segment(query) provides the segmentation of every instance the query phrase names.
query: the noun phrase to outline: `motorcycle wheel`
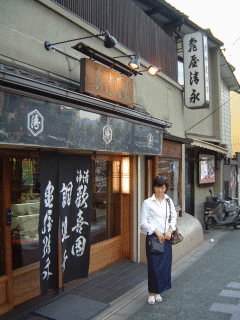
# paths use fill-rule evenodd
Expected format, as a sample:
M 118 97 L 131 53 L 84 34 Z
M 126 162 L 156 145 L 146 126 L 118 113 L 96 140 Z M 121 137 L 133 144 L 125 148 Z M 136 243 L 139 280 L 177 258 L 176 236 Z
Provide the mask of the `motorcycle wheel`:
M 240 218 L 239 218 L 237 219 L 233 222 L 233 225 L 235 229 L 240 229 Z
M 216 224 L 215 220 L 211 217 L 206 221 L 208 222 L 205 222 L 205 229 L 207 230 L 215 225 L 216 225 Z
M 204 215 L 204 220 L 205 230 L 208 230 L 208 221 Z

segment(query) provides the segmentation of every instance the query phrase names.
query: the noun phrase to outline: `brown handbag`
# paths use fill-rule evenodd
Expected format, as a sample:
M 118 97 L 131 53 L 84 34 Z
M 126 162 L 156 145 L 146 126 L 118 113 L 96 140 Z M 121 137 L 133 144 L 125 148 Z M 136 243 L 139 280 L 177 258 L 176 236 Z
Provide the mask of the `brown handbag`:
M 172 232 L 171 241 L 173 246 L 174 245 L 175 245 L 183 240 L 184 238 L 180 232 L 179 232 L 177 227 L 176 226 L 176 230 Z M 168 222 L 171 223 L 171 206 L 170 199 L 168 198 L 166 199 L 169 205 L 170 214 Z
M 183 240 L 184 238 L 180 232 L 179 232 L 177 228 L 176 228 L 175 232 L 174 230 L 171 237 L 171 241 L 173 245 L 175 245 Z

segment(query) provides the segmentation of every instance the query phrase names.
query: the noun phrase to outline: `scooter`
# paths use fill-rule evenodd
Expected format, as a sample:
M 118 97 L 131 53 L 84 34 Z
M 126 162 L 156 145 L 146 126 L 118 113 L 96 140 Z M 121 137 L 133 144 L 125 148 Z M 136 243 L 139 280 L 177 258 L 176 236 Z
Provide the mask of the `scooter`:
M 212 196 L 214 206 L 208 208 L 205 206 L 204 218 L 205 230 L 207 230 L 212 227 L 215 226 L 232 226 L 236 229 L 240 229 L 240 206 L 234 205 L 229 202 L 231 201 L 221 199 L 215 196 L 214 195 L 210 189 L 209 191 Z M 239 199 L 228 197 L 229 200 L 237 200 Z
M 215 202 L 216 203 L 220 202 L 223 203 L 223 214 L 224 212 L 227 216 L 228 215 L 232 212 L 237 210 L 240 209 L 240 206 L 231 203 L 230 200 L 238 201 L 240 199 L 227 196 L 226 198 L 228 199 L 224 200 L 223 200 L 219 198 L 218 198 L 213 194 L 211 189 L 209 189 L 210 195 L 211 193 L 212 198 Z

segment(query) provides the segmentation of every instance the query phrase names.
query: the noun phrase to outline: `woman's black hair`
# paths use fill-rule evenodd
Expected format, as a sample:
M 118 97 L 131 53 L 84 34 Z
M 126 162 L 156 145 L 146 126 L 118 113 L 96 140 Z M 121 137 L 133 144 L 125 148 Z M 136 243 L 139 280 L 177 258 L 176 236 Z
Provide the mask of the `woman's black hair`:
M 168 189 L 168 185 L 167 178 L 164 176 L 157 176 L 153 181 L 152 188 L 153 186 L 153 193 L 154 191 L 154 187 L 160 187 L 164 185 L 166 186 L 166 191 L 165 191 L 166 193 Z

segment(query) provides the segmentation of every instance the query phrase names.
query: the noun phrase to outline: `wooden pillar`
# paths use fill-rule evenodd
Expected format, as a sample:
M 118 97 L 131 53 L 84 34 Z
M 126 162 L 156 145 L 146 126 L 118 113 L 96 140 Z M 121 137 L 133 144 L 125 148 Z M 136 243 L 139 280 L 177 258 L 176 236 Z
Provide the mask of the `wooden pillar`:
M 182 169 L 182 156 L 181 159 L 179 163 L 179 188 L 180 186 L 179 191 L 179 205 L 181 209 L 182 207 L 183 202 L 182 199 L 183 201 L 182 196 L 183 192 L 182 187 L 182 177 L 183 179 L 182 174 L 183 174 Z M 179 217 L 182 217 L 182 208 L 179 212 Z
M 121 222 L 122 230 L 121 234 L 122 238 L 122 254 L 123 258 L 130 258 L 130 235 L 131 225 L 130 220 L 131 214 L 130 207 L 131 209 L 130 202 L 130 194 L 122 194 L 121 199 L 121 209 L 122 207 L 121 214 Z
M 154 156 L 154 160 L 152 161 L 154 161 L 153 166 L 153 178 L 157 177 L 158 175 L 158 156 Z
M 12 272 L 12 258 L 11 235 L 11 226 L 7 226 L 6 223 L 6 213 L 7 209 L 10 209 L 11 205 L 11 171 L 10 158 L 8 157 L 4 157 L 3 160 L 3 204 L 4 202 L 3 209 L 3 222 L 5 226 L 5 249 L 6 265 L 7 287 L 7 302 L 11 310 L 13 307 L 13 293 Z

